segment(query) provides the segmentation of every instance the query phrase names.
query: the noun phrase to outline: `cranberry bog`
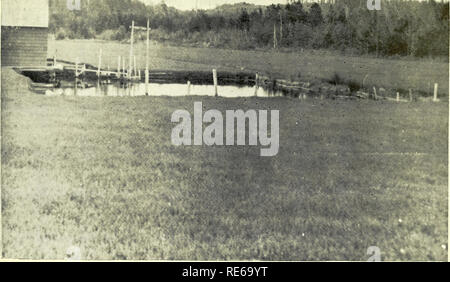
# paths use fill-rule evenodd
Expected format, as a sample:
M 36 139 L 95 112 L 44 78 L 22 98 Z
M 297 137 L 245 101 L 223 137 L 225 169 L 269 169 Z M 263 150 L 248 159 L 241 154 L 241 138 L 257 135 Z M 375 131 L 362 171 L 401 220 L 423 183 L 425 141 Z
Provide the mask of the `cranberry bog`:
M 186 95 L 179 97 L 156 96 L 116 97 L 80 97 L 64 95 L 49 97 L 31 92 L 28 87 L 29 79 L 10 69 L 3 68 L 2 74 L 2 202 L 3 256 L 8 258 L 63 259 L 69 246 L 80 247 L 84 259 L 232 260 L 368 260 L 367 247 L 378 246 L 382 252 L 382 260 L 447 260 L 448 102 L 435 103 L 425 102 L 399 103 L 383 100 L 367 100 L 299 99 L 293 96 L 257 97 L 239 97 L 233 98 Z M 232 109 L 276 109 L 280 111 L 280 147 L 277 156 L 262 159 L 258 148 L 251 146 L 227 147 L 205 146 L 172 146 L 170 138 L 173 125 L 170 121 L 171 114 L 178 109 L 192 110 L 194 103 L 201 100 L 205 109 L 216 109 L 221 112 Z

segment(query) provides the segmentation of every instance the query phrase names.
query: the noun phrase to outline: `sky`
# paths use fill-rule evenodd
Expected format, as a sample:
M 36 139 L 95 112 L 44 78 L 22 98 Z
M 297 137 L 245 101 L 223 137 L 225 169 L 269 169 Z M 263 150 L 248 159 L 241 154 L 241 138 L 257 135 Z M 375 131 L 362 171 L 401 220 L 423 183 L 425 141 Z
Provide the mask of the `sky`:
M 269 5 L 273 3 L 275 4 L 282 3 L 284 4 L 287 3 L 287 0 L 165 0 L 164 2 L 169 6 L 175 7 L 181 10 L 191 10 L 197 7 L 199 9 L 209 9 L 214 8 L 223 4 L 231 4 L 244 2 L 249 3 L 260 5 Z M 161 3 L 161 0 L 140 0 L 147 4 L 156 4 Z

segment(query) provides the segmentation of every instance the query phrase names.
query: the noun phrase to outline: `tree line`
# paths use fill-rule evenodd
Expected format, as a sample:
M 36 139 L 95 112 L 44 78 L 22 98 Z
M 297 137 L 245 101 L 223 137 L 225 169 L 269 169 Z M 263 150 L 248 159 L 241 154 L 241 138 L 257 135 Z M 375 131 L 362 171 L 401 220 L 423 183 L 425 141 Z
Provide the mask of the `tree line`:
M 50 0 L 50 31 L 56 35 L 57 39 L 70 38 L 98 38 L 110 40 L 128 40 L 130 33 L 130 26 L 133 19 L 138 26 L 146 26 L 148 18 L 152 29 L 151 36 L 153 40 L 212 47 L 240 49 L 271 48 L 283 48 L 296 49 L 300 48 L 333 49 L 359 54 L 372 54 L 378 56 L 391 56 L 395 55 L 424 57 L 429 56 L 448 56 L 449 3 L 442 1 L 406 1 L 398 0 L 382 1 L 381 11 L 367 9 L 367 0 L 347 0 L 321 1 L 314 3 L 303 1 L 290 1 L 283 5 L 260 6 L 243 3 L 232 5 L 224 5 L 211 10 L 180 11 L 163 3 L 156 5 L 146 5 L 136 0 L 102 0 L 82 1 L 81 10 L 72 11 L 66 8 L 67 0 Z M 138 34 L 137 38 L 143 39 L 143 34 Z

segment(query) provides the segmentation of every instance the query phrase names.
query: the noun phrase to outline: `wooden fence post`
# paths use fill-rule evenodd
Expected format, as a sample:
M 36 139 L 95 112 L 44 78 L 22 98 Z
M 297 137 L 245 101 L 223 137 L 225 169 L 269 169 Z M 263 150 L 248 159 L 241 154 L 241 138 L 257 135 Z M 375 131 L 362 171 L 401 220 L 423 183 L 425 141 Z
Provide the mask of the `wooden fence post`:
M 433 101 L 436 102 L 438 101 L 438 83 L 435 83 L 434 86 L 434 94 Z
M 217 70 L 215 69 L 213 69 L 213 79 L 215 92 L 215 96 L 218 96 L 218 85 Z
M 273 39 L 273 49 L 277 49 L 278 46 L 277 37 L 276 24 L 274 23 Z
M 125 57 L 122 58 L 123 62 L 123 77 L 126 78 L 126 64 Z
M 102 49 L 100 49 L 99 54 L 98 70 L 97 73 L 98 78 L 102 77 L 101 76 L 101 72 L 102 56 Z
M 78 56 L 75 61 L 75 76 L 77 79 L 79 75 L 78 70 L 78 63 L 79 61 Z
M 121 57 L 119 54 L 118 58 L 118 62 L 117 73 L 116 77 L 117 75 L 117 78 L 120 78 L 121 74 Z
M 56 48 L 53 58 L 53 66 L 56 67 L 57 54 L 57 50 Z
M 136 56 L 134 56 L 133 60 L 134 58 L 134 72 L 135 78 L 138 76 L 136 62 Z
M 132 22 L 131 30 L 130 47 L 129 61 L 128 78 L 131 79 L 132 69 L 133 52 L 134 38 L 134 19 Z
M 146 48 L 146 60 L 145 77 L 145 89 L 146 95 L 148 95 L 149 81 L 149 33 L 150 29 L 149 24 L 149 20 L 147 20 L 147 31 Z
M 257 96 L 257 94 L 259 86 L 259 75 L 260 74 L 256 73 L 255 80 L 255 96 Z

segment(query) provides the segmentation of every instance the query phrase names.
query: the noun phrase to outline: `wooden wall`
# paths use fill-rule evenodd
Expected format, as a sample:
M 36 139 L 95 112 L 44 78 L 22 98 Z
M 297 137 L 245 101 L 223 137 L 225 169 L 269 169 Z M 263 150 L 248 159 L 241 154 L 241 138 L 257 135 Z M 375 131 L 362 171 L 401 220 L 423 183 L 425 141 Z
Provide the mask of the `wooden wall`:
M 40 27 L 13 27 L 1 26 L 1 66 L 46 66 L 48 43 L 48 28 Z

